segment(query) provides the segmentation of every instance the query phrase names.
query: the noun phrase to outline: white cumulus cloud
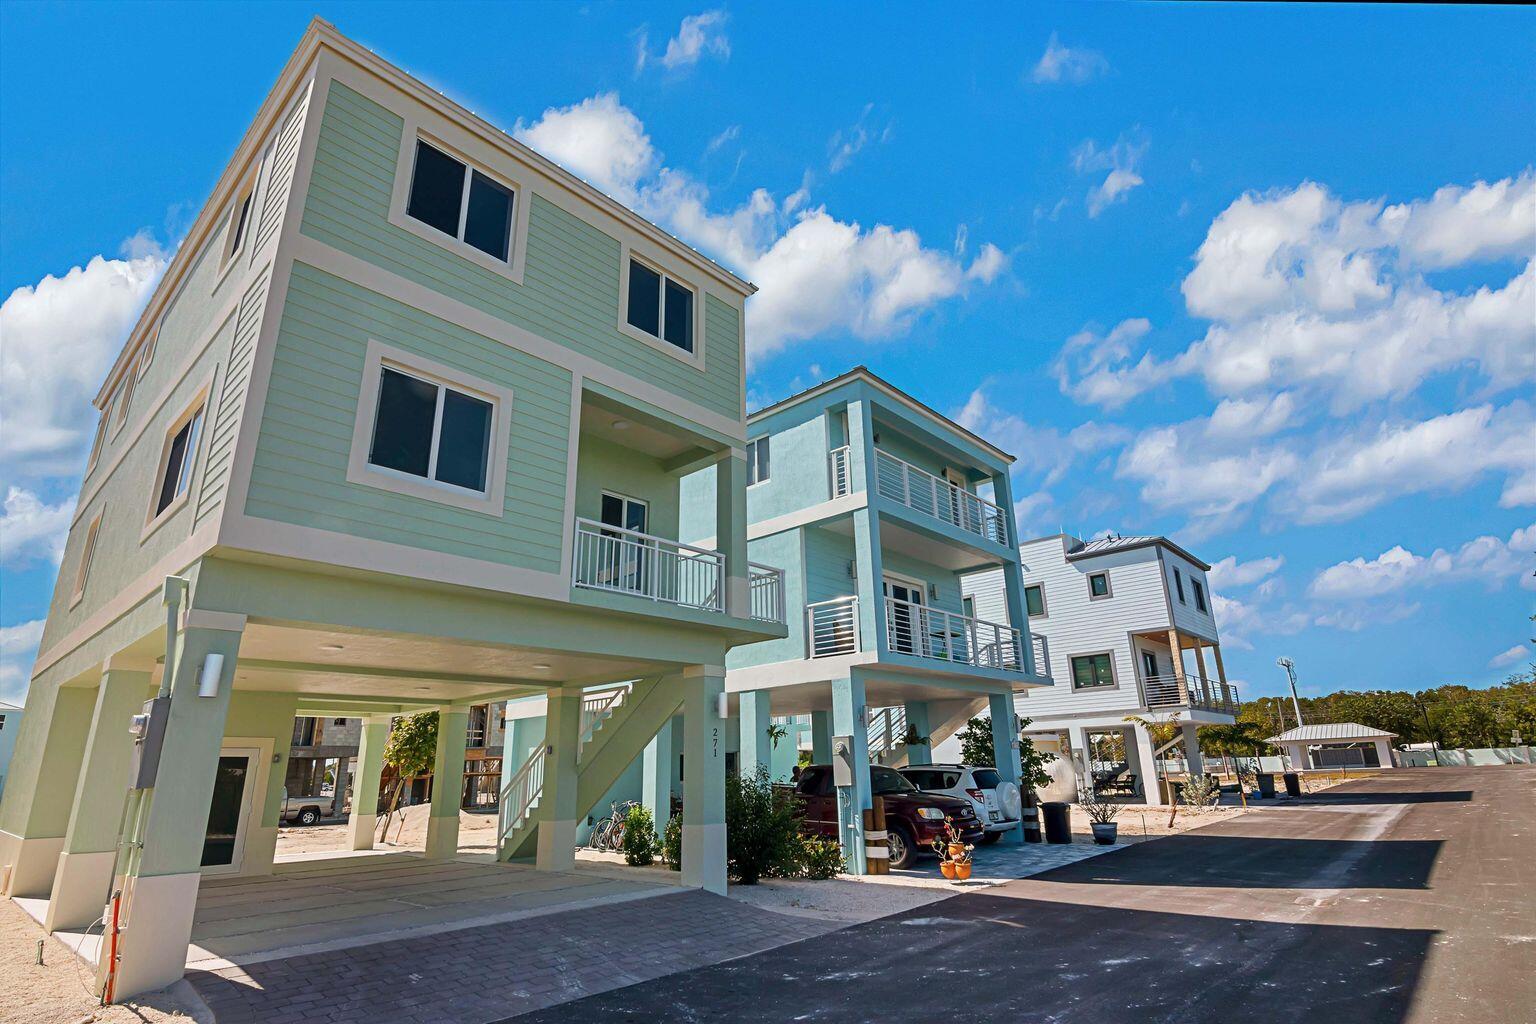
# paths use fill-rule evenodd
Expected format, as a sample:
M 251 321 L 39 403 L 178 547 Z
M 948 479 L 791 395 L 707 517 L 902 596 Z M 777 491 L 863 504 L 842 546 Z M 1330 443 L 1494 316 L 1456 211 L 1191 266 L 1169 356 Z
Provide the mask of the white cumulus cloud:
M 1095 218 L 1109 206 L 1125 200 L 1129 192 L 1145 183 L 1137 168 L 1147 148 L 1146 141 L 1136 141 L 1123 134 L 1120 139 L 1108 148 L 1101 148 L 1092 139 L 1086 140 L 1072 151 L 1072 168 L 1079 174 L 1107 173 L 1099 184 L 1091 188 L 1087 196 L 1086 203 L 1090 218 Z
M 1270 556 L 1239 562 L 1235 556 L 1228 556 L 1212 564 L 1208 577 L 1213 591 L 1224 589 L 1248 587 L 1260 582 L 1276 573 L 1284 564 L 1284 556 Z
M 722 8 L 684 17 L 677 35 L 669 40 L 663 53 L 659 59 L 661 64 L 669 70 L 693 66 L 707 55 L 723 60 L 730 57 L 730 44 L 724 28 L 728 17 Z
M 1030 73 L 1031 80 L 1037 83 L 1081 83 L 1107 71 L 1109 67 L 1108 61 L 1098 52 L 1082 48 L 1070 48 L 1061 44 L 1057 33 L 1053 32 L 1050 37 L 1046 49 Z
M 1516 644 L 1490 659 L 1486 666 L 1490 668 L 1503 668 L 1528 659 L 1531 655 L 1531 650 L 1526 644 Z
M 61 560 L 76 502 L 72 498 L 55 505 L 47 505 L 34 493 L 11 485 L 3 502 L 3 514 L 0 518 L 0 566 L 11 569 L 18 569 L 35 563 L 51 561 L 56 564 Z
M 1437 580 L 1476 580 L 1493 590 L 1512 579 L 1518 579 L 1522 587 L 1536 590 L 1536 524 L 1514 531 L 1506 540 L 1488 534 L 1468 541 L 1455 550 L 1438 549 L 1427 555 L 1419 555 L 1397 545 L 1368 560 L 1360 557 L 1338 563 L 1318 573 L 1309 587 L 1309 593 L 1315 598 L 1349 601 L 1378 597 Z
M 26 693 L 31 671 L 46 621 L 39 619 L 0 628 L 0 700 L 20 705 Z

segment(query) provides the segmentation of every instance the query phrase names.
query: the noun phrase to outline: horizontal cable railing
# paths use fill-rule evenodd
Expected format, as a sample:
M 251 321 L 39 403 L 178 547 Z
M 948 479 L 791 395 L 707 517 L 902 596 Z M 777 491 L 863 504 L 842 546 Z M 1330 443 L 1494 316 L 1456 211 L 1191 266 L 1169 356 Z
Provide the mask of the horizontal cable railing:
M 879 759 L 884 755 L 894 751 L 897 746 L 905 744 L 908 728 L 908 722 L 905 705 L 896 705 L 888 707 L 869 709 L 866 714 L 867 720 L 867 740 L 869 753 L 872 758 Z
M 850 459 L 850 449 L 846 445 L 833 450 L 829 454 L 829 470 L 831 497 L 836 498 L 847 495 L 851 491 Z
M 807 656 L 812 658 L 825 657 L 855 653 L 861 649 L 859 623 L 858 601 L 856 596 L 846 596 L 806 605 Z
M 1235 688 L 1228 684 L 1205 679 L 1197 675 L 1186 674 L 1182 680 L 1172 673 L 1143 678 L 1142 683 L 1143 704 L 1148 708 L 1191 707 L 1222 713 L 1235 713 L 1239 705 Z
M 1031 644 L 1034 661 L 1034 670 L 1037 675 L 1046 676 L 1050 675 L 1050 666 L 1047 637 L 1037 633 L 1030 633 Z
M 725 556 L 719 552 L 691 546 L 675 541 L 578 518 L 575 556 L 573 560 L 573 583 L 576 587 L 628 593 L 659 602 L 709 611 L 723 611 Z
M 749 612 L 752 619 L 777 623 L 786 623 L 784 573 L 781 569 L 756 563 L 749 563 Z
M 1010 544 L 1006 512 L 997 505 L 959 486 L 923 470 L 880 449 L 876 449 L 876 472 L 878 493 L 907 507 L 985 539 L 1004 546 Z
M 1022 673 L 1023 666 L 1020 631 L 1004 624 L 969 617 L 886 596 L 885 607 L 888 646 L 891 651 L 932 659 Z

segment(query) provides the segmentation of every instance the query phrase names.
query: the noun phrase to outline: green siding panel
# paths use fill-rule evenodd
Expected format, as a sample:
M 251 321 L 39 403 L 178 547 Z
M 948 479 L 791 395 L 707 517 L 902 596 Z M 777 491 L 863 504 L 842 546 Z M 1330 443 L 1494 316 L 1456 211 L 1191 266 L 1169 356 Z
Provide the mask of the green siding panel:
M 741 415 L 742 389 L 739 310 L 717 296 L 706 294 L 701 320 L 705 331 L 705 372 L 622 334 L 617 330 L 621 252 L 620 241 L 537 195 L 531 197 L 524 280 L 521 285 L 389 222 L 388 213 L 404 125 L 402 118 L 338 82 L 332 82 L 322 119 L 315 160 L 301 228 L 303 234 L 549 340 L 567 346 L 715 412 L 735 418 Z
M 295 263 L 277 340 L 246 510 L 248 515 L 524 568 L 553 572 L 559 569 L 564 527 L 571 379 L 569 371 L 301 263 Z M 369 339 L 448 365 L 473 377 L 514 390 L 504 515 L 498 518 L 346 481 L 346 472 Z

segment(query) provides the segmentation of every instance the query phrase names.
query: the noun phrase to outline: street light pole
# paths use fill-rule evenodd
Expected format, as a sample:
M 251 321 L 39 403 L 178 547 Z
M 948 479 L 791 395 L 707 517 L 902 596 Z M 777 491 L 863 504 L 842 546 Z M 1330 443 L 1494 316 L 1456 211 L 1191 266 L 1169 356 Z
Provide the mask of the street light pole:
M 1285 669 L 1288 677 L 1296 720 L 1298 728 L 1303 724 L 1296 687 L 1296 678 L 1294 668 L 1294 662 L 1291 658 L 1283 656 L 1277 659 L 1276 664 Z

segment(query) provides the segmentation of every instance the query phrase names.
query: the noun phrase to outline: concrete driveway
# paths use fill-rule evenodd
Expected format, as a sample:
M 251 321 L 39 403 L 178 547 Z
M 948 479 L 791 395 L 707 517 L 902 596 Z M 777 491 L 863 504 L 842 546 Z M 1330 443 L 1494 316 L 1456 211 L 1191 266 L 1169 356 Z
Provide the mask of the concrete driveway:
M 575 1020 L 853 1021 L 947 1019 L 1080 1022 L 1368 1021 L 1372 1024 L 1529 1021 L 1536 1003 L 1536 768 L 1401 769 L 1191 833 L 1153 842 L 742 959 L 681 973 L 519 1017 L 519 1024 Z

